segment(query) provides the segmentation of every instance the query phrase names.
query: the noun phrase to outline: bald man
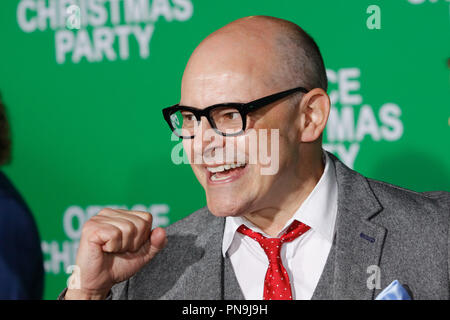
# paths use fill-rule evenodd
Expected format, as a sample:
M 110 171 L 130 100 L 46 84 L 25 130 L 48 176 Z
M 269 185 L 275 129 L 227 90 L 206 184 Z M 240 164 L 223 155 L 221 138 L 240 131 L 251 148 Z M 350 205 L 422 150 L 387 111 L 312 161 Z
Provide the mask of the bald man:
M 69 287 L 60 295 L 61 299 L 367 299 L 375 299 L 384 288 L 414 299 L 449 299 L 449 192 L 419 193 L 367 178 L 348 168 L 334 156 L 322 149 L 322 135 L 330 110 L 325 69 L 319 49 L 311 37 L 294 23 L 270 17 L 254 16 L 237 20 L 208 36 L 192 53 L 183 76 L 180 103 L 163 110 L 164 117 L 172 131 L 181 138 L 195 175 L 205 190 L 207 206 L 168 227 L 151 229 L 151 213 L 105 209 L 84 224 L 74 272 Z M 261 149 L 264 145 L 274 151 L 268 156 L 262 155 Z M 257 149 L 248 147 L 256 141 Z M 263 171 L 274 164 L 273 170 Z M 175 194 L 183 190 L 171 190 Z

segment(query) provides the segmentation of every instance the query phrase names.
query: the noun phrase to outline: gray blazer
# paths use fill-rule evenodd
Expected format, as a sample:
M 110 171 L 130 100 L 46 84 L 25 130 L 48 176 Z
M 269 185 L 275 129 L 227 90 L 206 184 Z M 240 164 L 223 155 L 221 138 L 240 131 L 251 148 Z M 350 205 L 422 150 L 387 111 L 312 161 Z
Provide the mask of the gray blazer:
M 372 299 L 394 280 L 407 285 L 414 299 L 450 299 L 450 259 L 450 192 L 418 193 L 383 182 L 367 178 L 349 168 L 333 155 L 329 153 L 336 170 L 338 189 L 338 208 L 334 241 L 323 272 L 313 295 L 313 299 Z M 112 287 L 112 299 L 244 299 L 228 257 L 223 259 L 221 250 L 225 219 L 213 216 L 206 207 L 167 227 L 168 245 L 158 255 L 130 279 Z

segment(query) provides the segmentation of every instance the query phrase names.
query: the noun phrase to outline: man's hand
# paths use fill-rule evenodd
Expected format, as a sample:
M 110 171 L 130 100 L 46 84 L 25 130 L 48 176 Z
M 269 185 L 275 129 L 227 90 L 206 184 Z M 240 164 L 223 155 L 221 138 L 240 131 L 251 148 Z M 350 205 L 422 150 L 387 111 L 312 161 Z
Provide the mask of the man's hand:
M 104 299 L 108 294 L 112 286 L 117 283 L 126 280 L 132 276 L 156 255 L 165 246 L 167 239 L 163 228 L 155 228 L 152 232 L 152 215 L 146 212 L 109 209 L 104 209 L 87 221 L 83 227 L 82 234 L 76 260 L 76 271 L 71 277 L 77 277 L 76 287 L 69 286 L 65 296 L 65 300 L 76 299 Z

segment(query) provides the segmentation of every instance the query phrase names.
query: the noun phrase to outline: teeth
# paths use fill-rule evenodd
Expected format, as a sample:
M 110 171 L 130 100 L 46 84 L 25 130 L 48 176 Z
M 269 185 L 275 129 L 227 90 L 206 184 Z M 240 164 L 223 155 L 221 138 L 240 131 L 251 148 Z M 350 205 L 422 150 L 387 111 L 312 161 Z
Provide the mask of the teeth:
M 206 168 L 211 172 L 213 173 L 220 172 L 221 172 L 225 170 L 224 166 L 219 166 L 217 167 L 210 167 Z
M 245 166 L 245 163 L 235 163 L 231 164 L 227 164 L 215 167 L 207 167 L 207 170 L 213 173 L 222 172 L 226 170 L 233 169 L 239 167 Z
M 228 176 L 220 177 L 222 178 L 217 178 L 215 174 L 211 176 L 211 180 L 214 181 L 218 181 L 223 180 L 228 178 Z

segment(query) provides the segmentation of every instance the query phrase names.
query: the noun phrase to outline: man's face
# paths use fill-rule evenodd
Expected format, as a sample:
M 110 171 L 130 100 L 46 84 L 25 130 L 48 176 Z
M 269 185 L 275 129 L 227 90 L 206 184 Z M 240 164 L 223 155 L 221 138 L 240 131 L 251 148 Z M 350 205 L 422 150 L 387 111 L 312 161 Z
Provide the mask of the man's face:
M 197 129 L 195 139 L 183 139 L 183 145 L 195 174 L 205 191 L 209 210 L 216 216 L 235 216 L 275 206 L 283 197 L 283 191 L 289 187 L 289 182 L 295 175 L 294 168 L 298 158 L 298 133 L 295 120 L 297 110 L 286 98 L 247 115 L 247 132 L 235 137 L 224 137 L 213 131 L 206 118 L 201 118 L 201 126 Z M 191 57 L 183 77 L 180 104 L 203 109 L 211 105 L 229 102 L 239 102 L 244 103 L 281 91 L 291 89 L 274 84 L 270 85 L 270 64 L 269 53 L 256 55 L 242 51 L 237 48 L 217 50 L 217 45 L 224 45 L 227 39 L 222 39 L 219 44 L 210 39 L 209 46 L 202 48 Z M 238 167 L 218 172 L 224 164 Z M 196 159 L 202 159 L 202 163 L 191 162 Z M 229 150 L 234 150 L 232 158 Z M 271 157 L 268 164 L 267 155 Z M 233 41 L 234 46 L 240 45 Z

